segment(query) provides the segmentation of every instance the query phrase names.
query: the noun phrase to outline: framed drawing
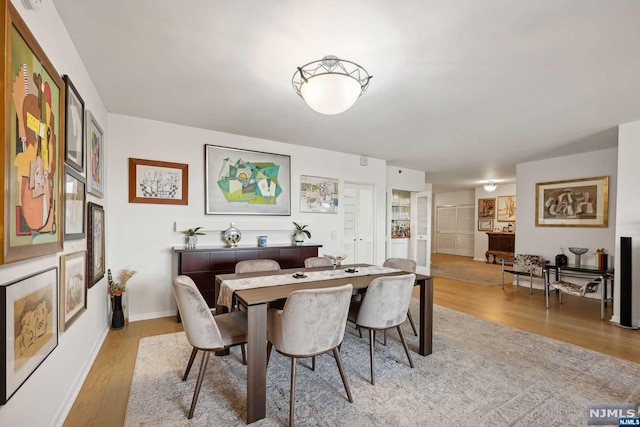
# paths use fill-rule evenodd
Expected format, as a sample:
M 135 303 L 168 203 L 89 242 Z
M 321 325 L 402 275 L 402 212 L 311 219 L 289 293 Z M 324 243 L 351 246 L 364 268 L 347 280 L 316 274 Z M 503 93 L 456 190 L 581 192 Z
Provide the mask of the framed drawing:
M 514 195 L 512 196 L 501 196 L 497 197 L 497 221 L 510 222 L 516 220 L 516 196 Z
M 60 261 L 60 279 L 61 283 L 60 290 L 60 319 L 59 323 L 61 331 L 65 331 L 87 308 L 86 264 L 86 251 L 81 251 L 72 254 L 62 255 Z
M 608 190 L 609 176 L 562 181 L 536 183 L 536 226 L 575 227 L 608 227 Z
M 6 24 L 2 37 L 4 50 L 2 71 L 3 79 L 0 89 L 3 97 L 1 102 L 4 141 L 0 156 L 3 183 L 0 187 L 0 200 L 4 202 L 3 223 L 0 227 L 0 263 L 8 263 L 62 251 L 63 231 L 61 225 L 62 207 L 64 128 L 64 116 L 63 81 L 9 0 L 1 1 L 2 20 Z
M 88 159 L 87 178 L 88 192 L 100 198 L 104 197 L 104 183 L 105 179 L 104 156 L 104 133 L 94 117 L 88 109 L 86 112 L 86 127 L 87 155 Z
M 103 207 L 89 201 L 88 209 L 87 252 L 88 252 L 87 265 L 87 272 L 86 278 L 89 289 L 95 284 L 105 275 L 105 215 Z
M 165 204 L 188 205 L 188 165 L 186 164 L 129 158 L 129 203 L 142 203 Z
M 58 270 L 56 266 L 47 270 L 36 273 L 0 287 L 0 306 L 3 310 L 2 321 L 4 336 L 0 343 L 0 356 L 2 360 L 1 366 L 4 371 L 0 377 L 2 381 L 0 392 L 0 404 L 5 404 L 54 349 L 58 344 L 58 297 L 57 293 L 58 285 Z
M 64 207 L 64 239 L 67 240 L 81 239 L 85 237 L 85 202 L 86 198 L 85 185 L 85 179 L 71 168 L 67 166 L 65 169 L 65 181 L 64 192 L 65 196 Z
M 482 198 L 478 200 L 478 219 L 495 219 L 495 208 L 496 198 Z
M 84 128 L 85 124 L 84 103 L 68 75 L 64 75 L 63 78 L 65 85 L 65 162 L 79 172 L 84 174 L 84 160 L 85 156 L 84 145 Z
M 492 231 L 493 229 L 493 220 L 480 219 L 479 221 L 478 219 L 478 231 Z
M 205 145 L 205 214 L 247 214 L 270 215 L 291 215 L 290 156 L 286 155 L 275 154 L 210 145 Z
M 333 213 L 339 213 L 339 179 L 300 175 L 300 212 Z

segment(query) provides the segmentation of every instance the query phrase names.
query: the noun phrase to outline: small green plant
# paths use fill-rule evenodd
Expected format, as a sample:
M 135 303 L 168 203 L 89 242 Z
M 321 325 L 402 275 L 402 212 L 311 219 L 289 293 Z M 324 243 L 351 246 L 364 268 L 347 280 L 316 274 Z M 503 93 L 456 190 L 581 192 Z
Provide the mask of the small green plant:
M 307 229 L 308 225 L 301 225 L 295 222 L 293 222 L 296 231 L 295 232 L 296 235 L 300 235 L 304 234 L 307 238 L 311 238 L 311 233 Z
M 197 228 L 189 229 L 185 230 L 184 232 L 187 236 L 204 235 L 206 234 L 203 232 L 199 232 L 200 229 L 202 229 L 202 227 L 195 227 Z

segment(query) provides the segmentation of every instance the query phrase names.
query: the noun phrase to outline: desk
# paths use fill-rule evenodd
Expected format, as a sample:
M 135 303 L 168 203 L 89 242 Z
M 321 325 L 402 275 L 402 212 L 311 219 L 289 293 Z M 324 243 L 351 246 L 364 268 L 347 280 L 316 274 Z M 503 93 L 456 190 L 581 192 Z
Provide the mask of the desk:
M 488 249 L 485 254 L 486 259 L 486 263 L 489 263 L 490 256 L 493 255 L 493 264 L 496 264 L 496 256 L 500 256 L 506 258 L 514 258 L 515 238 L 515 233 L 487 232 L 488 238 Z
M 248 326 L 247 347 L 247 424 L 252 423 L 265 417 L 266 411 L 266 345 L 267 303 L 287 298 L 290 293 L 297 290 L 325 288 L 343 285 L 349 283 L 353 285 L 354 290 L 367 288 L 373 279 L 384 276 L 408 274 L 404 272 L 397 272 L 388 274 L 361 276 L 275 286 L 241 290 L 236 292 L 237 300 L 247 307 Z M 432 353 L 433 303 L 433 277 L 416 274 L 416 283 L 420 288 L 419 355 L 425 356 Z M 222 281 L 256 276 L 273 275 L 273 271 L 258 273 L 232 274 L 219 275 L 215 277 L 217 288 Z M 291 274 L 302 269 L 281 270 L 281 274 Z M 301 271 L 320 271 L 327 267 L 303 269 Z M 225 311 L 226 307 L 217 305 L 216 309 L 218 313 Z

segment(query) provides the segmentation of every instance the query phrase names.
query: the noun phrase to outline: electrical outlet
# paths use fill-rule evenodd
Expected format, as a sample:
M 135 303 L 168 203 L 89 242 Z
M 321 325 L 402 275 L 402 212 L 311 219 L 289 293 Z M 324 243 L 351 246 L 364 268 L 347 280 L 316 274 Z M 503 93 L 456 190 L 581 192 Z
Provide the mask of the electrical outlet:
M 336 240 L 337 238 L 337 232 L 335 231 L 331 231 L 331 240 Z

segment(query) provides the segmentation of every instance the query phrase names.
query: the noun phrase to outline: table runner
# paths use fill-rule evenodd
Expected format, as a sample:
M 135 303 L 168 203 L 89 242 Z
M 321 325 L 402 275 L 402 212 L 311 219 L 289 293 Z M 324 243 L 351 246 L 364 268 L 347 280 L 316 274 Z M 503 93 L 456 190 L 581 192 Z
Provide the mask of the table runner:
M 279 274 L 239 279 L 225 280 L 221 282 L 218 304 L 231 308 L 232 302 L 232 296 L 235 291 L 260 287 L 277 286 L 305 282 L 309 282 L 350 277 L 394 273 L 402 270 L 378 266 L 365 266 L 363 267 L 356 267 L 357 271 L 353 273 L 347 273 L 344 268 L 334 270 L 310 271 L 300 270 L 307 276 L 303 278 L 294 278 L 292 273 Z

